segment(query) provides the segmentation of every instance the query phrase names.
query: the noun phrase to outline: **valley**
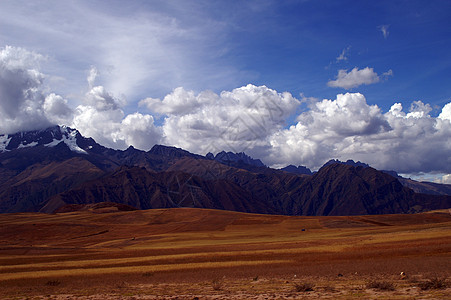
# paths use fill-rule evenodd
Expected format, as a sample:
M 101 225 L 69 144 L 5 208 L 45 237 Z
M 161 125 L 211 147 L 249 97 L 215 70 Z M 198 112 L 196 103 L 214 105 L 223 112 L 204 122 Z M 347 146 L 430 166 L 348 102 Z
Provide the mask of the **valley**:
M 93 205 L 77 211 L 53 214 L 30 213 L 0 214 L 0 298 L 50 297 L 58 299 L 104 299 L 232 299 L 290 299 L 327 297 L 337 299 L 384 297 L 392 299 L 431 298 L 445 298 L 451 288 L 422 290 L 421 286 L 436 277 L 447 284 L 451 267 L 451 214 L 446 210 L 418 214 L 349 216 L 289 216 L 252 214 L 218 210 L 185 208 L 121 211 L 123 207 L 111 205 Z M 394 290 L 373 289 L 368 286 L 373 281 L 388 282 L 393 285 Z M 307 284 L 312 285 L 312 291 L 302 291 L 301 286 Z M 400 278 L 400 272 L 407 274 L 406 278 Z

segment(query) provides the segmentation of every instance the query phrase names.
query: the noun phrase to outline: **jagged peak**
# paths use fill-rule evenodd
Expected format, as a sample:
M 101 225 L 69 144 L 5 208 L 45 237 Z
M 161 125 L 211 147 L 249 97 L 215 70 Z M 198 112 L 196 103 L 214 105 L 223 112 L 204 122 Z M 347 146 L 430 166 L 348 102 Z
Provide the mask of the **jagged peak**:
M 248 165 L 260 167 L 266 167 L 260 159 L 255 159 L 243 152 L 235 153 L 231 152 L 221 151 L 214 156 L 212 153 L 207 153 L 206 157 L 211 160 L 215 160 L 222 163 L 238 162 L 242 162 Z
M 337 159 L 331 159 L 322 166 L 323 167 L 324 167 L 331 164 L 341 164 L 348 165 L 356 167 L 360 166 L 366 168 L 371 166 L 367 164 L 359 161 L 355 162 L 355 161 L 350 159 L 345 162 L 341 161 Z
M 312 173 L 312 171 L 308 168 L 304 166 L 297 166 L 297 167 L 293 165 L 289 165 L 281 169 L 280 170 L 291 173 L 296 174 L 302 174 L 311 175 Z
M 202 156 L 194 154 L 186 150 L 172 146 L 169 146 L 156 144 L 147 152 L 149 153 L 157 155 L 163 155 L 175 158 L 188 156 L 189 157 L 196 157 L 200 158 Z

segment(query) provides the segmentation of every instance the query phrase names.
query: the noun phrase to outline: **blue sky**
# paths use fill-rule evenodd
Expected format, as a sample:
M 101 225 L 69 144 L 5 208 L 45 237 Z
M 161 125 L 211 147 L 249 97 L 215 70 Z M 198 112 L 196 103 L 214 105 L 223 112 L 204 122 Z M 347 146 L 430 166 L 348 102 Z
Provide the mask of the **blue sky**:
M 356 158 L 371 160 L 377 139 L 393 144 L 392 136 L 397 128 L 387 114 L 395 103 L 400 103 L 405 125 L 410 117 L 416 116 L 418 132 L 428 132 L 419 117 L 447 120 L 449 112 L 445 107 L 451 100 L 451 1 L 6 1 L 0 1 L 0 47 L 3 51 L 4 69 L 12 68 L 14 57 L 19 57 L 21 69 L 38 71 L 42 78 L 34 78 L 40 97 L 35 107 L 46 107 L 36 120 L 21 127 L 18 117 L 2 113 L 11 123 L 0 124 L 4 132 L 56 122 L 79 127 L 80 131 L 112 147 L 123 148 L 131 144 L 145 149 L 155 142 L 174 144 L 202 154 L 209 149 L 188 141 L 192 139 L 205 139 L 204 144 L 211 145 L 210 132 L 223 133 L 235 119 L 249 120 L 251 110 L 245 117 L 234 114 L 235 109 L 243 112 L 244 98 L 259 95 L 290 93 L 293 100 L 271 100 L 280 112 L 280 119 L 265 113 L 270 119 L 259 123 L 260 133 L 251 135 L 253 142 L 243 147 L 238 134 L 232 142 L 220 143 L 211 149 L 242 150 L 263 158 L 264 163 L 275 166 L 292 163 L 316 168 L 329 158 Z M 327 145 L 319 144 L 320 135 L 309 134 L 322 126 L 341 127 L 317 121 L 339 103 L 337 95 L 345 93 L 339 112 L 347 111 L 346 105 L 354 105 L 354 113 L 342 117 L 360 120 L 354 126 L 324 137 L 330 141 Z M 441 153 L 428 152 L 418 145 L 404 144 L 405 134 L 400 134 L 396 143 L 424 155 L 440 155 L 440 160 L 448 162 L 451 155 L 447 129 L 441 129 L 440 135 L 433 135 Z M 395 167 L 406 173 L 419 174 L 427 173 L 448 174 L 451 170 L 434 166 L 430 161 L 416 162 L 417 166 L 407 166 L 409 161 L 419 159 L 414 155 L 403 164 Z M 392 156 L 369 161 L 380 168 L 390 166 L 400 149 L 394 147 Z M 366 151 L 351 150 L 351 143 L 337 148 L 334 138 L 358 141 Z M 104 126 L 112 130 L 93 130 L 92 118 L 111 122 Z M 381 111 L 372 115 L 375 119 L 354 116 L 375 106 Z M 221 107 L 228 107 L 227 117 L 215 121 L 212 115 Z M 282 160 L 270 151 L 280 152 L 283 147 L 294 148 L 293 153 L 286 152 Z M 319 155 L 295 155 L 300 152 L 323 153 Z M 222 92 L 231 93 L 235 100 L 226 99 Z M 134 128 L 140 119 L 141 128 Z M 265 85 L 269 91 L 257 88 Z M 365 123 L 366 128 L 355 129 Z M 350 97 L 357 93 L 363 97 Z
M 131 105 L 146 97 L 162 97 L 180 85 L 198 92 L 209 89 L 218 92 L 235 88 L 246 84 L 265 85 L 278 91 L 287 91 L 297 96 L 302 92 L 306 97 L 331 98 L 345 89 L 327 87 L 327 82 L 337 76 L 338 70 L 369 67 L 379 74 L 393 69 L 393 77 L 373 85 L 363 85 L 351 90 L 363 93 L 371 104 L 376 103 L 387 111 L 394 101 L 409 103 L 415 100 L 422 100 L 434 105 L 442 106 L 450 101 L 451 84 L 443 84 L 450 81 L 451 63 L 451 1 L 142 1 L 26 1 L 25 5 L 17 1 L 3 1 L 0 35 L 2 44 L 23 47 L 49 56 L 54 69 L 47 71 L 52 75 L 66 77 L 74 83 L 59 88 L 63 93 L 65 88 L 75 93 L 79 91 L 86 72 L 93 65 L 106 74 L 116 58 L 120 60 L 120 51 L 129 56 L 136 55 L 134 64 L 139 64 L 141 59 L 150 70 L 143 71 L 143 82 L 130 82 L 134 89 L 126 96 Z M 163 55 L 165 60 L 173 61 L 176 66 L 154 65 L 154 55 Z M 125 42 L 122 46 L 108 49 L 108 45 L 97 45 L 107 39 Z M 160 51 L 153 50 L 146 53 L 146 46 L 160 46 Z M 344 49 L 346 59 L 336 61 Z M 142 26 L 137 25 L 139 18 L 149 23 Z M 145 43 L 146 38 L 156 39 L 156 43 Z M 163 82 L 158 82 L 155 77 L 169 77 Z M 382 26 L 387 26 L 387 37 L 383 36 Z M 172 29 L 165 29 L 169 22 L 174 22 Z M 167 67 L 172 74 L 163 75 Z M 130 33 L 131 37 L 128 46 L 126 37 Z M 106 61 L 108 55 L 117 56 Z M 143 49 L 125 49 L 129 46 Z M 109 79 L 103 78 L 107 87 Z M 147 30 L 146 25 L 155 27 Z M 161 33 L 168 37 L 158 37 Z

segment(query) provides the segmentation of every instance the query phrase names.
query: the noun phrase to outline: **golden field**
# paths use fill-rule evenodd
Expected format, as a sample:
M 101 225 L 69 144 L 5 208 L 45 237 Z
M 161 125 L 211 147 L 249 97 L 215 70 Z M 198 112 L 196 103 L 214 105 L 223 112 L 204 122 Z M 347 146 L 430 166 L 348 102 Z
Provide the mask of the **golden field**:
M 451 216 L 448 210 L 411 215 L 393 215 L 338 217 L 305 217 L 258 215 L 214 210 L 185 208 L 122 212 L 109 208 L 58 214 L 21 213 L 0 215 L 0 299 L 106 299 L 300 299 L 304 298 L 357 299 L 381 298 L 386 299 L 450 299 L 451 291 L 449 276 L 451 268 Z

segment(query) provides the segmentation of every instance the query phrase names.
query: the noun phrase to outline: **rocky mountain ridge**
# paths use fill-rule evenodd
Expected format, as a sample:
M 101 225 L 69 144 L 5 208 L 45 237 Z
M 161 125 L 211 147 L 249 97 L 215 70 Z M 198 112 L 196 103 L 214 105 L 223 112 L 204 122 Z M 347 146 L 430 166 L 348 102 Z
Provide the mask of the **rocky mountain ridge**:
M 260 213 L 295 215 L 330 215 L 404 213 L 451 207 L 451 197 L 440 193 L 441 189 L 434 185 L 433 191 L 436 195 L 420 194 L 402 184 L 399 179 L 361 163 L 332 161 L 313 174 L 306 167 L 294 167 L 278 170 L 266 167 L 260 160 L 254 159 L 243 153 L 220 152 L 214 157 L 212 153 L 204 157 L 179 148 L 157 145 L 147 152 L 130 147 L 123 151 L 103 147 L 90 138 L 85 138 L 75 129 L 56 126 L 46 130 L 6 135 L 0 135 L 0 212 L 13 212 L 34 211 L 51 212 L 64 210 L 63 206 L 92 204 L 103 202 L 114 202 L 141 209 L 180 207 L 191 207 L 210 208 Z

